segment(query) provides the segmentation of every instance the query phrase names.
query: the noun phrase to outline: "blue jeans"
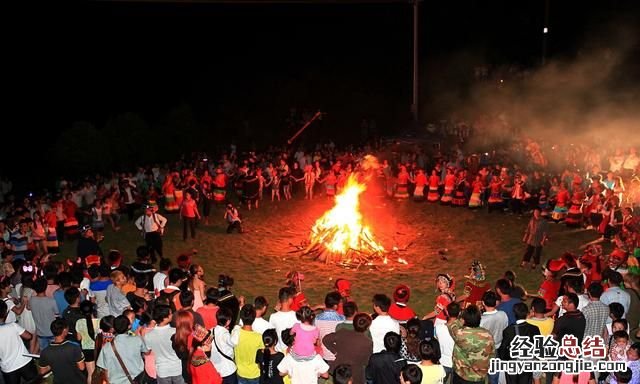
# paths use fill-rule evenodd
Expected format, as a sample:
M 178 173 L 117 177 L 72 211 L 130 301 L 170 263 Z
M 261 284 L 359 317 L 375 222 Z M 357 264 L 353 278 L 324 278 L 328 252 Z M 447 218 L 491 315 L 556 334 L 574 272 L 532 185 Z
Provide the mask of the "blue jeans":
M 238 377 L 238 384 L 259 384 L 259 378 L 255 378 L 251 379 L 243 378 L 239 376 Z
M 500 374 L 498 373 L 494 374 L 488 374 L 488 383 L 491 384 L 498 384 L 499 382 L 499 378 Z
M 40 350 L 41 353 L 45 348 L 47 348 L 53 339 L 53 336 L 48 337 L 46 336 L 38 336 L 38 339 Z

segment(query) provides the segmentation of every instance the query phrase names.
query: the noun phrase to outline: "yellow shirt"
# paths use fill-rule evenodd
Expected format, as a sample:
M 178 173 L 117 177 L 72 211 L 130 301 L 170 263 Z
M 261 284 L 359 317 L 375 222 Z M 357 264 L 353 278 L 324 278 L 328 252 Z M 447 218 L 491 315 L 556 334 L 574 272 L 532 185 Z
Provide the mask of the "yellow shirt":
M 257 363 L 255 362 L 257 350 L 265 348 L 262 340 L 262 336 L 258 333 L 241 329 L 239 331 L 238 344 L 234 349 L 235 360 L 237 368 L 237 375 L 246 379 L 254 379 L 260 377 L 260 369 Z
M 439 364 L 430 365 L 430 366 L 419 364 L 418 365 L 422 372 L 422 379 L 421 384 L 435 384 L 442 383 L 442 381 L 446 375 L 443 366 Z
M 544 336 L 550 335 L 553 329 L 554 325 L 554 321 L 552 318 L 538 319 L 532 318 L 525 320 L 530 324 L 534 325 L 538 327 L 541 335 Z

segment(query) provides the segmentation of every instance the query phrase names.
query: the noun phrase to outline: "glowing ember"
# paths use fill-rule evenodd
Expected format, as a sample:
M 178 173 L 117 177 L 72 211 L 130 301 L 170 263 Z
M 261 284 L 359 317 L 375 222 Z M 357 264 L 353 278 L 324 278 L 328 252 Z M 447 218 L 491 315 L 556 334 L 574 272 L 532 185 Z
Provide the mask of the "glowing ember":
M 359 210 L 359 196 L 367 187 L 363 184 L 359 183 L 355 177 L 351 174 L 343 190 L 335 199 L 335 206 L 318 219 L 312 229 L 311 244 L 320 244 L 330 252 L 344 256 L 350 251 L 360 252 L 368 254 L 385 252 L 384 247 L 376 242 L 369 228 L 363 224 L 362 215 Z

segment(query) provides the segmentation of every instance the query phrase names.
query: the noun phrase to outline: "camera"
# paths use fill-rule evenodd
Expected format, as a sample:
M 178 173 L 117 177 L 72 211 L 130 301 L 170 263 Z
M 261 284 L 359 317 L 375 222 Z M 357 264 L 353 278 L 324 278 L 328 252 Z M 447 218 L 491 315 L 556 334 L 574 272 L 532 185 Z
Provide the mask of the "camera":
M 230 276 L 222 274 L 220 276 L 219 274 L 218 285 L 220 287 L 229 287 L 233 286 L 234 282 L 234 279 Z

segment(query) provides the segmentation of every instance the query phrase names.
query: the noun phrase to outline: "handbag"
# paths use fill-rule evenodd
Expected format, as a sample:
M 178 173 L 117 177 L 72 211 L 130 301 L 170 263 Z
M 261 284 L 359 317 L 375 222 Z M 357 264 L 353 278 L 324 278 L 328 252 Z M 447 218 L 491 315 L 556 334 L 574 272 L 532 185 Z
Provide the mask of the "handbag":
M 109 384 L 108 378 L 106 372 L 103 368 L 96 366 L 91 376 L 91 383 L 94 384 Z
M 144 369 L 141 373 L 134 378 L 132 378 L 127 368 L 121 358 L 116 348 L 115 339 L 111 343 L 112 348 L 115 355 L 128 380 L 129 380 L 130 384 L 148 384 L 154 381 L 149 378 Z

